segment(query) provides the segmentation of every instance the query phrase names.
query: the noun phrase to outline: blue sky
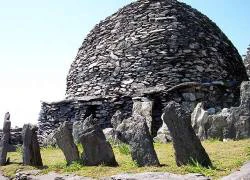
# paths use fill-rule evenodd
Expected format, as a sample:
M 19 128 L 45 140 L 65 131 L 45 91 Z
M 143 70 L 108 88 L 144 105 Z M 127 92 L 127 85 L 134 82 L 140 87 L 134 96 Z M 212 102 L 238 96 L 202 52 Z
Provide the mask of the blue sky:
M 85 0 L 52 0 L 35 1 L 33 0 L 12 0 L 10 1 L 0 0 L 0 81 L 1 85 L 0 90 L 0 119 L 3 119 L 5 111 L 10 111 L 12 118 L 13 124 L 20 126 L 27 122 L 36 123 L 40 107 L 40 100 L 51 101 L 65 98 L 64 97 L 66 80 L 66 76 L 71 63 L 76 55 L 77 51 L 88 32 L 101 20 L 110 15 L 123 6 L 133 1 L 131 0 L 93 0 L 89 1 Z M 205 14 L 215 22 L 225 33 L 238 49 L 240 54 L 244 54 L 250 41 L 250 0 L 182 0 Z

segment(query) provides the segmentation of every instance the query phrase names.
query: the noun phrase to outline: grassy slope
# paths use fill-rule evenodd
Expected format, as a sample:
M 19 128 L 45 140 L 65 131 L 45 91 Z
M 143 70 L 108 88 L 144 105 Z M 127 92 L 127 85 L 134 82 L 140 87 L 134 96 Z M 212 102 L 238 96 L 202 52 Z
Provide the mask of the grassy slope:
M 46 167 L 41 172 L 46 173 L 50 171 L 54 171 L 62 173 L 65 172 L 69 173 L 73 172 L 79 175 L 93 177 L 97 178 L 99 177 L 115 175 L 115 174 L 129 172 L 127 173 L 148 172 L 167 172 L 183 174 L 190 173 L 201 173 L 205 175 L 213 177 L 215 179 L 227 175 L 233 171 L 239 168 L 245 162 L 250 159 L 250 140 L 230 141 L 225 143 L 213 140 L 202 142 L 211 159 L 213 163 L 214 167 L 209 169 L 202 168 L 198 165 L 191 165 L 179 167 L 176 166 L 174 158 L 174 154 L 172 144 L 155 144 L 155 148 L 157 152 L 158 157 L 163 167 L 148 167 L 138 168 L 131 158 L 129 154 L 126 156 L 126 147 L 125 150 L 114 146 L 114 151 L 118 162 L 120 167 L 104 167 L 106 166 L 90 167 L 82 166 L 76 163 L 68 167 L 67 167 L 65 162 L 64 157 L 60 149 L 54 148 L 42 148 L 41 152 L 44 164 Z M 21 152 L 15 152 L 13 153 L 9 153 L 10 161 L 11 159 L 12 164 L 6 166 L 0 167 L 0 170 L 3 171 L 4 175 L 11 176 L 13 177 L 17 171 L 34 169 L 33 167 L 21 166 Z

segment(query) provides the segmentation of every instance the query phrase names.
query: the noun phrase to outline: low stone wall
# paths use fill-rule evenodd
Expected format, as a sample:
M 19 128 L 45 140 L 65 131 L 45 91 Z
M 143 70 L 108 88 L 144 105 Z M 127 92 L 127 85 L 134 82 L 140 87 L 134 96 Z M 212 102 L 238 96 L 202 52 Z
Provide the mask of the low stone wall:
M 84 97 L 82 98 L 61 101 L 57 102 L 53 102 L 51 103 L 43 102 L 42 105 L 39 118 L 39 125 L 38 123 L 39 128 L 38 133 L 41 138 L 43 138 L 50 134 L 54 129 L 59 127 L 62 122 L 67 121 L 72 125 L 75 121 L 79 121 L 81 118 L 85 118 L 92 114 L 96 118 L 99 120 L 99 124 L 102 128 L 106 128 L 111 126 L 110 120 L 114 114 L 118 109 L 122 111 L 124 119 L 130 117 L 132 113 L 132 98 L 128 97 L 108 97 L 104 98 L 96 97 Z
M 144 91 L 134 95 L 136 97 L 104 97 L 106 98 L 99 97 L 87 96 L 80 98 L 63 100 L 63 101 L 48 103 L 44 102 L 43 101 L 39 119 L 39 133 L 40 138 L 46 138 L 54 129 L 59 127 L 62 122 L 67 121 L 71 123 L 87 117 L 92 114 L 97 118 L 101 127 L 106 128 L 111 127 L 111 118 L 117 110 L 121 110 L 124 120 L 132 115 L 133 107 L 133 103 L 143 102 L 146 101 L 151 103 L 150 108 L 152 108 L 150 113 L 142 113 L 153 117 L 145 117 L 151 121 L 151 131 L 153 136 L 157 136 L 157 130 L 161 127 L 162 123 L 161 117 L 163 109 L 168 101 L 173 100 L 181 104 L 191 113 L 199 102 L 204 102 L 206 109 L 213 108 L 218 111 L 225 107 L 237 106 L 239 103 L 239 88 L 235 86 L 234 82 L 229 82 L 215 81 L 217 82 L 205 83 L 197 83 L 193 82 L 180 84 L 170 89 L 166 89 L 163 87 L 158 87 L 151 89 L 144 89 Z
M 11 145 L 19 145 L 23 143 L 22 138 L 22 128 L 13 128 L 15 129 L 11 129 L 11 133 L 10 142 Z M 2 136 L 3 130 L 1 128 L 0 133 L 0 139 Z
M 218 81 L 212 81 L 214 82 L 206 83 L 199 83 L 195 82 L 183 83 L 173 87 L 170 89 L 164 90 L 164 91 L 160 93 L 164 96 L 163 101 L 164 99 L 163 106 L 166 106 L 166 102 L 173 100 L 177 102 L 182 104 L 185 108 L 186 107 L 189 112 L 192 112 L 196 106 L 199 102 L 204 102 L 204 105 L 205 109 L 214 108 L 218 110 L 220 110 L 224 108 L 228 108 L 234 106 L 238 106 L 240 103 L 240 87 L 236 85 L 239 84 L 233 81 L 228 82 Z

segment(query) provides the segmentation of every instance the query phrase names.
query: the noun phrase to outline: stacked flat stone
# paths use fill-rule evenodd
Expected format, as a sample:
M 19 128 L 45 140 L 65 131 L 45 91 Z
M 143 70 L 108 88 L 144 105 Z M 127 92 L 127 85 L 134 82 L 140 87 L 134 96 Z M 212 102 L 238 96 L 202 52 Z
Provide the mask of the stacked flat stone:
M 23 140 L 22 142 L 22 134 L 21 134 L 22 132 L 22 128 L 13 128 L 11 129 L 10 130 L 10 134 L 11 132 L 10 139 L 10 144 L 13 145 L 18 145 L 22 144 Z M 1 128 L 0 133 L 0 138 L 2 137 L 3 131 Z
M 76 99 L 65 100 L 54 102 L 49 103 L 47 102 L 43 102 L 42 105 L 38 121 L 39 123 L 39 128 L 38 132 L 39 136 L 39 140 L 42 142 L 44 138 L 50 134 L 62 124 L 63 122 L 68 121 L 71 127 L 74 122 L 81 120 L 80 119 L 82 114 L 84 114 L 83 120 L 89 116 L 89 115 L 93 114 L 95 118 L 99 119 L 98 123 L 102 128 L 106 128 L 111 126 L 111 119 L 113 115 L 117 110 L 121 109 L 124 118 L 130 117 L 132 113 L 132 98 L 128 97 L 111 97 L 101 98 L 92 96 L 94 97 L 74 98 Z M 72 131 L 72 126 L 71 129 Z
M 209 18 L 187 5 L 174 0 L 139 0 L 126 6 L 99 23 L 95 27 L 88 35 L 80 48 L 75 60 L 72 64 L 67 79 L 67 97 L 79 97 L 89 95 L 132 95 L 141 89 L 163 86 L 169 88 L 184 82 L 236 81 L 238 85 L 244 80 L 247 80 L 247 75 L 240 55 L 228 38 Z

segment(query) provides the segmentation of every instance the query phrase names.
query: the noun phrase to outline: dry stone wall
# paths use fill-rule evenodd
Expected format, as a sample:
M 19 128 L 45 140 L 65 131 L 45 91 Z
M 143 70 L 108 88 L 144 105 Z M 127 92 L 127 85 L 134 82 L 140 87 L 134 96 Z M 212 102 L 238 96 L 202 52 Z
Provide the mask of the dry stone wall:
M 124 118 L 130 117 L 132 113 L 132 99 L 129 97 L 109 97 L 105 98 L 91 97 L 87 97 L 83 98 L 67 100 L 62 101 L 49 103 L 43 102 L 42 105 L 39 118 L 38 120 L 39 124 L 39 129 L 38 133 L 40 137 L 40 140 L 46 137 L 61 125 L 63 122 L 68 121 L 72 128 L 72 124 L 77 121 L 83 120 L 92 114 L 94 118 L 97 118 L 99 125 L 103 128 L 110 127 L 111 123 L 110 121 L 113 115 L 119 109 L 122 113 Z
M 11 133 L 10 138 L 10 143 L 11 145 L 15 145 L 22 144 L 23 140 L 22 142 L 22 133 L 21 135 L 22 131 L 22 128 L 13 128 L 15 129 L 11 129 L 10 132 Z M 0 138 L 2 137 L 3 131 L 1 128 L 0 133 Z
M 95 27 L 88 35 L 80 48 L 75 60 L 72 64 L 67 79 L 67 97 L 79 97 L 89 95 L 131 95 L 141 89 L 163 86 L 169 88 L 184 82 L 189 82 L 210 83 L 214 81 L 236 81 L 239 85 L 243 80 L 247 80 L 247 75 L 241 58 L 238 52 L 232 44 L 219 28 L 209 18 L 187 5 L 174 0 L 140 0 L 126 6 L 99 23 Z
M 120 96 L 103 98 L 97 97 L 85 97 L 49 103 L 44 102 L 43 101 L 39 119 L 39 134 L 42 139 L 46 137 L 64 122 L 67 121 L 71 124 L 77 121 L 83 120 L 90 115 L 93 114 L 98 121 L 102 128 L 106 128 L 111 127 L 111 119 L 117 110 L 121 111 L 120 122 L 124 119 L 129 118 L 134 113 L 141 110 L 133 109 L 133 104 L 142 104 L 150 102 L 151 104 L 147 109 L 148 113 L 144 113 L 146 119 L 150 119 L 148 126 L 151 127 L 150 130 L 153 136 L 156 136 L 158 130 L 162 125 L 161 116 L 164 108 L 170 100 L 173 100 L 180 103 L 191 113 L 199 102 L 204 102 L 205 109 L 213 108 L 216 112 L 221 110 L 224 107 L 230 107 L 239 105 L 238 99 L 240 94 L 236 85 L 236 88 L 233 82 L 228 82 L 226 83 L 217 81 L 215 82 L 202 84 L 200 83 L 184 83 L 167 90 L 162 89 L 159 91 L 156 90 L 152 91 L 145 91 L 140 94 L 137 94 L 138 97 L 118 97 Z M 141 111 L 146 111 L 143 107 Z

